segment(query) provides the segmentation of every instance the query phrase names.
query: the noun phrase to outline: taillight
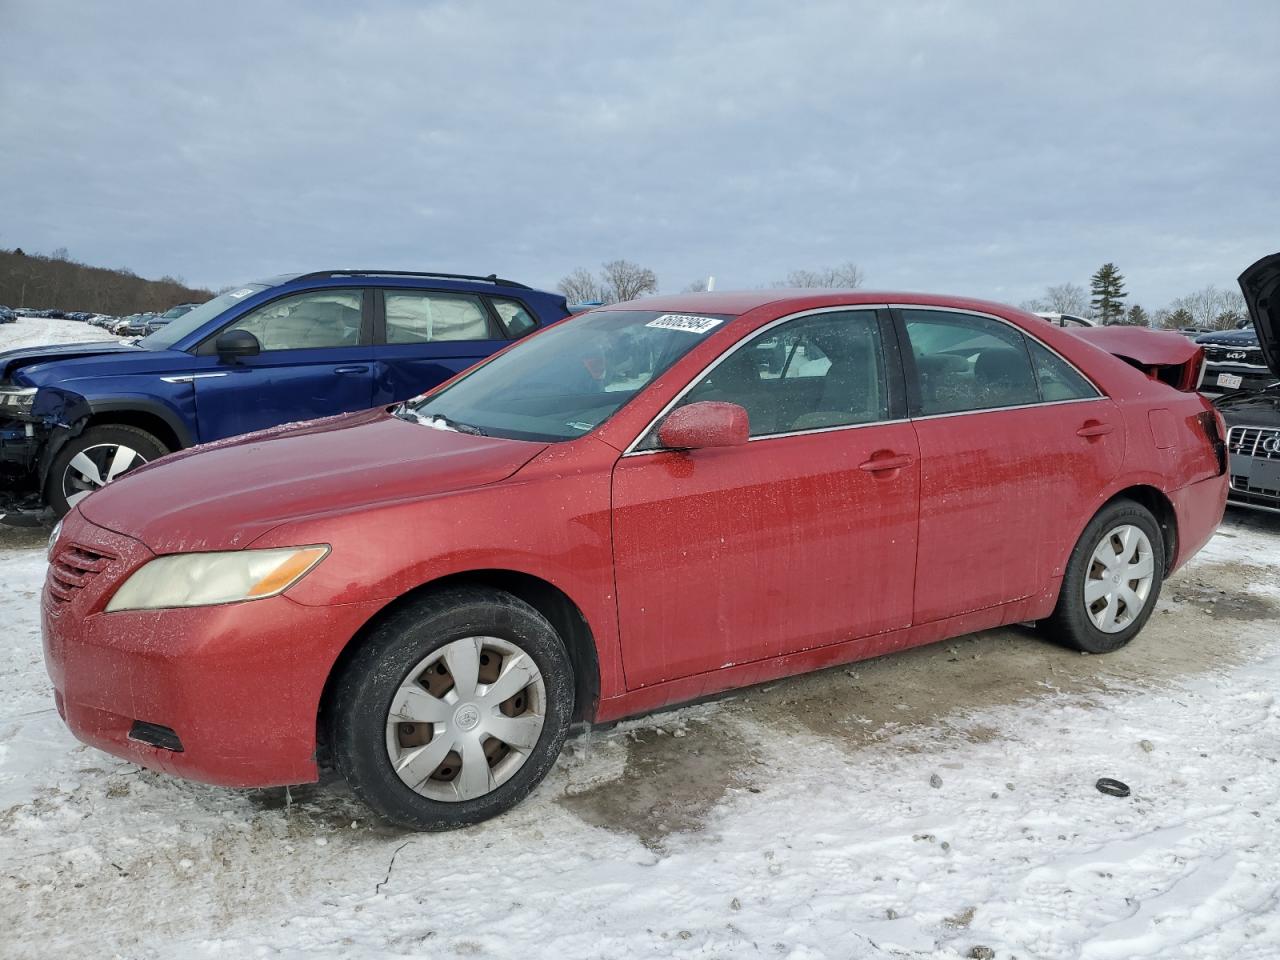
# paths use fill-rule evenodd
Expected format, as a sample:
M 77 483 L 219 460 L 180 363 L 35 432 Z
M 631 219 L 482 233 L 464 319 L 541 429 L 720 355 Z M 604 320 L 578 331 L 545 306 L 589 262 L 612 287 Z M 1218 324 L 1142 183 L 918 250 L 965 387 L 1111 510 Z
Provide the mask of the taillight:
M 1218 465 L 1218 476 L 1226 472 L 1228 463 L 1227 450 L 1225 441 L 1226 429 L 1225 422 L 1217 408 L 1196 415 L 1195 419 L 1214 450 Z

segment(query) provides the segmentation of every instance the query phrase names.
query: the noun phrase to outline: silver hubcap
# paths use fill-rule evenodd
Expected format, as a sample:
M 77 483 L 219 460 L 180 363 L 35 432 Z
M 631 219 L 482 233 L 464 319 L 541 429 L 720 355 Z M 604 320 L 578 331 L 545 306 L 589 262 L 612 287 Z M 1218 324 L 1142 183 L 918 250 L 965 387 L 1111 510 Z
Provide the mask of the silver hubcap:
M 512 642 L 492 637 L 472 637 L 453 641 L 423 659 L 408 674 L 391 701 L 386 728 L 387 756 L 400 779 L 418 794 L 437 800 L 453 802 L 480 798 L 511 778 L 529 757 L 538 742 L 545 722 L 546 695 L 543 677 L 531 658 Z
M 114 444 L 99 444 L 87 448 L 72 458 L 64 472 L 63 481 L 63 493 L 69 505 L 73 506 L 90 493 L 148 461 L 137 451 L 127 446 Z
M 1149 599 L 1154 577 L 1154 563 L 1152 547 L 1148 536 L 1137 526 L 1126 524 L 1115 528 L 1103 537 L 1093 553 L 1085 576 L 1084 603 L 1094 626 L 1104 633 L 1116 633 L 1126 628 L 1141 614 Z

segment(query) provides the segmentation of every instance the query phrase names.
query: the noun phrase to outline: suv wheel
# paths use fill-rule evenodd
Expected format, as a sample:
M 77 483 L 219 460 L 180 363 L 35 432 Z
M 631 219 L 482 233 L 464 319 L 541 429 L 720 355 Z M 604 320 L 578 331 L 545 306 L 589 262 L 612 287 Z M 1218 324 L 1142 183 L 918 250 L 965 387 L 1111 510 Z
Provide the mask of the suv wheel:
M 485 820 L 509 810 L 535 788 L 554 764 L 566 737 L 574 708 L 573 670 L 567 653 L 554 629 L 534 608 L 504 591 L 454 587 L 395 612 L 373 631 L 336 678 L 329 713 L 329 740 L 336 767 L 360 798 L 390 822 L 415 830 L 446 830 Z
M 1121 648 L 1142 629 L 1154 608 L 1162 583 L 1165 568 L 1164 543 L 1155 518 L 1144 506 L 1129 500 L 1118 500 L 1102 509 L 1087 526 L 1069 560 L 1055 612 L 1043 624 L 1051 637 L 1087 653 L 1107 653 Z
M 152 434 L 138 428 L 122 425 L 102 425 L 87 429 L 64 445 L 53 459 L 46 483 L 46 500 L 58 517 L 65 515 L 74 505 L 90 493 L 136 468 L 169 452 L 168 448 Z

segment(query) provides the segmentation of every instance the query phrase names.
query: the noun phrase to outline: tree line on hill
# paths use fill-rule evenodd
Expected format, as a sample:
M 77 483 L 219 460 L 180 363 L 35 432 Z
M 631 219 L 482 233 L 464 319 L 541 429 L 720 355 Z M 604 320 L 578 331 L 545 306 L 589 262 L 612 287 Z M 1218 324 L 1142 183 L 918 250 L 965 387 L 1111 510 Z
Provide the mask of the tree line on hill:
M 141 278 L 128 269 L 111 269 L 91 266 L 71 260 L 64 248 L 49 255 L 26 254 L 20 247 L 12 250 L 0 249 L 0 305 L 90 312 L 114 316 L 122 316 L 142 312 L 161 312 L 176 304 L 206 301 L 214 295 L 211 291 L 187 286 L 180 278 L 165 277 L 155 280 Z

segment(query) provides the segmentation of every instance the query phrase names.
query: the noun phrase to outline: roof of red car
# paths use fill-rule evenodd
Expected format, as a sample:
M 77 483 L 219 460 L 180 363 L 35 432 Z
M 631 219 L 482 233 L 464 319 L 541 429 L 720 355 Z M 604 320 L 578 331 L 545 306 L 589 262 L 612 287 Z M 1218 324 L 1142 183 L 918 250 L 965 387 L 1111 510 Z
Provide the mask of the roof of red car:
M 1006 313 L 1014 309 L 1004 304 L 969 298 L 921 293 L 803 288 L 773 288 L 760 290 L 690 293 L 657 296 L 613 304 L 598 309 L 621 310 L 656 310 L 676 312 L 694 312 L 738 315 L 770 304 L 785 303 L 800 306 L 820 306 L 838 304 L 918 304 L 924 306 L 944 306 L 988 312 Z

